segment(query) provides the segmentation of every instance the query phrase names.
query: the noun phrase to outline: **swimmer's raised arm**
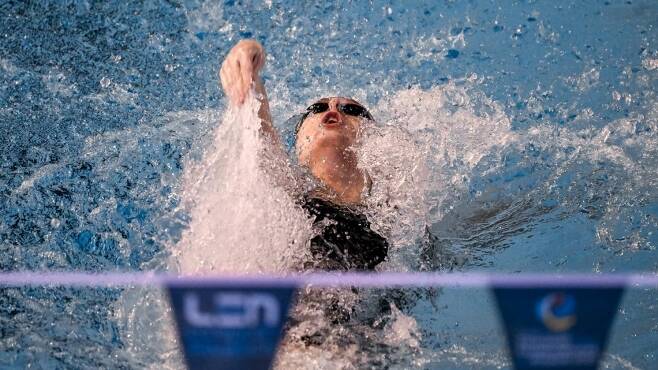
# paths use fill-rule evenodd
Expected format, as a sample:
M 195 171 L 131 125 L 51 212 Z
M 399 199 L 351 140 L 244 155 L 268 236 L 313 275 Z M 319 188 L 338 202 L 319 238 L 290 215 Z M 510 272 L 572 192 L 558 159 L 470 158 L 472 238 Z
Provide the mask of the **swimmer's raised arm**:
M 255 40 L 241 40 L 233 47 L 223 61 L 220 71 L 220 78 L 222 86 L 232 105 L 241 106 L 245 100 L 253 83 L 261 105 L 258 114 L 261 120 L 263 132 L 275 143 L 280 145 L 281 140 L 276 130 L 273 126 L 268 100 L 264 85 L 259 74 L 265 63 L 265 51 L 261 44 Z

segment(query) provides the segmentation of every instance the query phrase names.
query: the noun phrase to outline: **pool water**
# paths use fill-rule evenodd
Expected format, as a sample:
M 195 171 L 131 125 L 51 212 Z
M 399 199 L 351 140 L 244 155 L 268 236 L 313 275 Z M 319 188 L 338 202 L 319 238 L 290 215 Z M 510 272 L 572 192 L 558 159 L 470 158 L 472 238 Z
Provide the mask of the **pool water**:
M 241 38 L 257 38 L 269 53 L 264 75 L 275 123 L 284 132 L 286 119 L 320 96 L 349 95 L 367 105 L 378 122 L 364 139 L 360 160 L 376 176 L 368 217 L 376 228 L 389 235 L 395 248 L 383 271 L 584 272 L 657 272 L 658 214 L 658 30 L 658 4 L 652 1 L 487 2 L 483 1 L 351 2 L 304 4 L 292 1 L 226 2 L 191 1 L 2 3 L 0 15 L 0 270 L 207 272 L 221 270 L 286 272 L 297 251 L 289 242 L 309 235 L 309 226 L 277 181 L 255 164 L 254 110 L 229 111 L 217 75 L 223 55 Z M 277 358 L 277 368 L 510 368 L 492 299 L 484 289 L 411 291 L 306 292 L 309 304 L 300 304 L 294 314 L 304 328 L 327 339 L 322 346 L 303 346 L 291 332 Z M 156 289 L 2 289 L 0 299 L 0 368 L 178 368 L 182 366 L 164 295 Z M 602 367 L 608 369 L 652 369 L 658 346 L 657 291 L 632 289 L 623 300 Z M 312 303 L 317 299 L 334 299 L 346 307 L 356 307 L 357 323 L 329 325 Z M 395 297 L 386 313 L 367 311 L 383 294 Z M 426 225 L 436 237 L 431 252 L 421 251 L 420 240 Z M 237 209 L 240 229 L 226 226 Z M 231 247 L 246 234 L 243 249 Z M 212 211 L 212 217 L 200 217 L 201 210 Z

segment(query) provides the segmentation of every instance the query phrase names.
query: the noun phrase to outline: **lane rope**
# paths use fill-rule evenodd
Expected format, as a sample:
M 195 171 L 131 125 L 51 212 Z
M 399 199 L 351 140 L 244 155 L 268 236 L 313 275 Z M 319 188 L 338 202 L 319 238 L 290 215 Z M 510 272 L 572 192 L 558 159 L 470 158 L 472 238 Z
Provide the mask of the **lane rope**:
M 613 287 L 620 286 L 643 287 L 658 287 L 658 274 L 638 273 L 611 273 L 603 274 L 581 273 L 549 274 L 541 273 L 451 273 L 429 272 L 352 272 L 334 273 L 330 272 L 280 275 L 265 274 L 251 275 L 226 274 L 210 275 L 175 275 L 153 272 L 112 272 L 100 273 L 78 272 L 41 272 L 21 271 L 19 272 L 0 272 L 0 287 L 49 286 L 96 287 L 122 287 L 139 286 L 214 285 L 219 283 L 230 286 L 282 286 L 341 287 L 383 288 L 404 287 L 429 287 L 433 286 L 454 287 L 469 287 L 476 288 L 497 285 L 517 287 L 539 288 L 545 286 L 584 287 Z

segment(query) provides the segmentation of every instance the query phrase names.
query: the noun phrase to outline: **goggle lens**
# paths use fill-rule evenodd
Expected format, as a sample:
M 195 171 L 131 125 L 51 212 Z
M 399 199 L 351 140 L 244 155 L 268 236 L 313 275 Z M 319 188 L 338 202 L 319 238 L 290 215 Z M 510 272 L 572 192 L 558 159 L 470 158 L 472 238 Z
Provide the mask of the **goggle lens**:
M 337 107 L 338 111 L 351 116 L 359 117 L 363 117 L 372 120 L 372 117 L 368 111 L 364 107 L 357 104 L 349 103 L 345 104 L 338 104 Z M 317 102 L 308 107 L 307 110 L 308 113 L 316 114 L 326 112 L 329 108 L 329 104 L 325 102 Z
M 345 104 L 337 104 L 337 110 L 345 114 L 356 117 L 363 117 L 369 120 L 373 120 L 373 118 L 366 108 L 360 105 L 351 103 Z M 302 124 L 309 114 L 317 114 L 325 112 L 329 110 L 329 104 L 326 102 L 316 102 L 308 107 L 303 115 L 302 115 L 295 128 L 295 133 L 298 132 Z

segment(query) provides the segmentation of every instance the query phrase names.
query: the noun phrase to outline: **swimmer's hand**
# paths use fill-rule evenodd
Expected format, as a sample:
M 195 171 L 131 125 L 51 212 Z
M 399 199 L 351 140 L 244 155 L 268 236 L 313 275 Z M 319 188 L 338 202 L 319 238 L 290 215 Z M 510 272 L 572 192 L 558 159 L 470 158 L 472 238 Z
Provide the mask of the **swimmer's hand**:
M 257 86 L 257 90 L 261 90 L 262 83 L 259 77 L 259 73 L 265 63 L 265 51 L 261 44 L 255 40 L 241 40 L 230 50 L 223 63 L 220 70 L 220 79 L 224 90 L 233 105 L 239 106 L 243 104 L 251 86 L 255 82 Z
M 281 139 L 273 125 L 266 91 L 263 83 L 259 76 L 259 74 L 265 63 L 265 51 L 261 44 L 255 40 L 242 40 L 235 45 L 230 51 L 223 62 L 219 73 L 222 86 L 232 105 L 239 107 L 244 104 L 249 91 L 253 84 L 257 99 L 260 104 L 258 115 L 261 121 L 261 125 L 262 131 L 281 152 L 285 152 L 281 143 Z

